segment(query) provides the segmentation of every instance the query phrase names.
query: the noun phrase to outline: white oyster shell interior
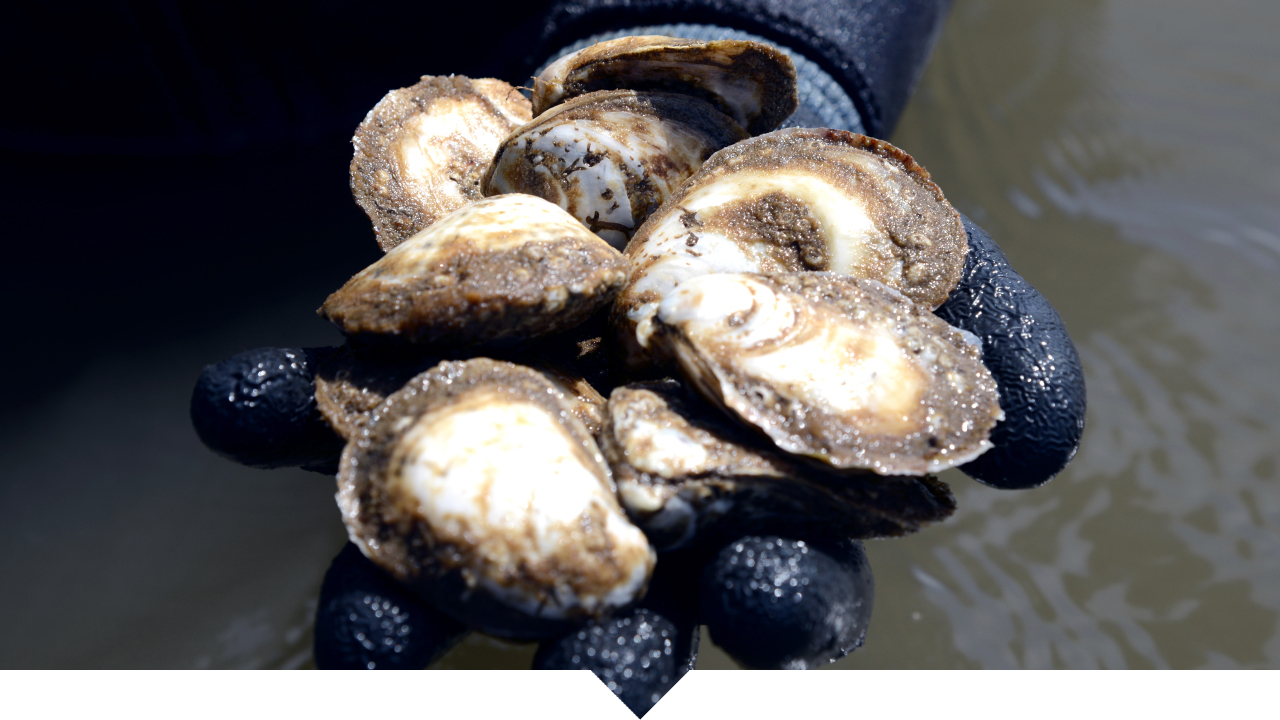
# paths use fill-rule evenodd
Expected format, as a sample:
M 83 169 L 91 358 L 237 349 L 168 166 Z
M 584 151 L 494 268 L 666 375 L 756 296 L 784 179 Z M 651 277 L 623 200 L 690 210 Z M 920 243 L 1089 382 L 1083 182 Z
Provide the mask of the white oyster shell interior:
M 459 401 L 420 416 L 405 433 L 392 455 L 389 489 L 416 506 L 438 541 L 468 548 L 484 565 L 503 570 L 525 566 L 554 566 L 572 570 L 591 548 L 608 547 L 615 561 L 629 564 L 620 582 L 590 594 L 577 594 L 567 582 L 550 589 L 557 602 L 548 604 L 522 593 L 520 585 L 500 584 L 482 570 L 477 579 L 481 586 L 500 600 L 531 615 L 555 619 L 567 618 L 574 607 L 593 613 L 630 603 L 642 588 L 649 572 L 650 552 L 646 537 L 621 513 L 601 463 L 583 454 L 580 445 L 562 430 L 557 419 L 538 405 L 506 399 L 492 392 L 476 391 Z
M 900 346 L 891 328 L 879 325 L 863 326 L 841 321 L 835 313 L 815 331 L 805 333 L 801 316 L 812 309 L 797 306 L 797 298 L 777 294 L 766 285 L 738 275 L 710 275 L 679 287 L 662 302 L 658 315 L 664 323 L 679 326 L 696 344 L 728 347 L 739 356 L 736 367 L 753 379 L 765 383 L 789 400 L 821 406 L 834 413 L 857 418 L 865 429 L 879 433 L 907 432 L 913 424 L 912 412 L 919 404 L 927 382 L 919 362 Z M 725 318 L 742 318 L 728 323 Z
M 829 273 L 772 275 L 713 274 L 686 280 L 660 302 L 656 315 L 663 342 L 685 375 L 709 398 L 768 434 L 782 450 L 819 459 L 841 468 L 864 468 L 883 474 L 928 474 L 972 460 L 992 446 L 986 434 L 1002 416 L 996 397 L 995 384 L 969 340 L 892 289 L 872 280 L 854 280 Z

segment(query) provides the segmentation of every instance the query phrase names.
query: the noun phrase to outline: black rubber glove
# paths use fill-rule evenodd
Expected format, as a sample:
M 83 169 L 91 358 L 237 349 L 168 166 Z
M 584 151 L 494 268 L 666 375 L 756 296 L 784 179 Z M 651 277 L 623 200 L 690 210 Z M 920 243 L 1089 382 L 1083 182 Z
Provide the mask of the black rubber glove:
M 742 664 L 752 669 L 807 669 L 835 661 L 863 644 L 872 610 L 875 583 L 860 541 L 818 544 L 785 538 L 750 536 L 727 545 L 706 565 L 701 576 L 701 620 L 707 625 L 712 641 Z
M 336 474 L 336 460 L 344 445 L 318 414 L 315 402 L 316 351 L 296 348 L 259 348 L 241 353 L 205 368 L 197 382 L 191 401 L 191 418 L 197 434 L 207 447 L 222 456 L 248 466 L 262 468 L 301 466 L 328 474 Z
M 646 594 L 634 607 L 609 617 L 591 621 L 582 627 L 559 638 L 541 643 L 533 664 L 535 670 L 589 669 L 638 716 L 643 716 L 696 664 L 700 631 L 697 615 L 698 596 L 694 581 L 706 559 L 698 553 L 674 552 L 661 555 Z
M 1007 417 L 993 429 L 991 440 L 995 447 L 960 469 L 973 478 L 997 488 L 1024 489 L 1044 484 L 1062 470 L 1075 454 L 1083 433 L 1086 404 L 1085 382 L 1079 356 L 1058 313 L 1046 299 L 1010 267 L 1006 258 L 989 234 L 962 215 L 970 244 L 960 285 L 935 313 L 952 325 L 974 333 L 983 341 L 983 361 L 998 383 L 1001 406 Z
M 317 610 L 314 633 L 314 656 L 318 669 L 422 669 L 440 657 L 466 635 L 467 628 L 434 609 L 409 592 L 365 557 L 354 544 L 348 543 L 332 563 L 324 578 Z

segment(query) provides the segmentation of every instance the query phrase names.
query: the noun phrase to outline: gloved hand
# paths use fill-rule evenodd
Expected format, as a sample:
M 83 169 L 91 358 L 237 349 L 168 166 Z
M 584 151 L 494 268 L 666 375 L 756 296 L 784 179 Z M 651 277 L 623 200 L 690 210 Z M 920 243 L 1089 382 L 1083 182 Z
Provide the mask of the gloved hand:
M 721 546 L 661 555 L 650 593 L 634 607 L 541 644 L 535 668 L 590 668 L 639 715 L 649 708 L 696 660 L 697 624 L 708 623 L 714 640 L 743 663 L 755 667 L 808 666 L 834 660 L 860 644 L 869 618 L 873 588 L 865 556 L 857 543 L 749 537 Z M 792 124 L 829 126 L 887 136 L 912 90 L 949 3 L 945 0 L 827 2 L 808 0 L 785 4 L 766 0 L 696 1 L 642 0 L 622 5 L 602 0 L 559 3 L 551 11 L 529 69 L 555 51 L 591 33 L 632 34 L 645 22 L 689 22 L 680 34 L 701 33 L 704 38 L 741 36 L 743 30 L 787 43 L 810 63 L 797 62 L 802 84 L 801 108 Z M 970 247 L 960 285 L 936 314 L 983 340 L 983 360 L 997 381 L 1005 416 L 992 433 L 993 449 L 960 469 L 980 481 L 998 488 L 1029 488 L 1050 481 L 1074 455 L 1084 427 L 1085 393 L 1079 358 L 1062 322 L 1048 301 L 1013 270 L 989 234 L 963 217 Z M 329 349 L 259 348 L 205 368 L 192 398 L 192 420 L 202 440 L 222 456 L 257 467 L 296 465 L 333 475 L 341 443 L 319 415 L 314 400 L 316 363 Z M 336 657 L 328 648 L 343 647 L 344 664 L 387 666 L 372 649 L 347 637 L 357 625 L 317 621 L 317 659 Z M 326 578 L 325 598 L 356 596 L 370 579 L 388 579 L 349 547 Z M 410 664 L 422 666 L 454 641 L 459 629 L 445 618 Z M 772 590 L 787 592 L 794 582 L 807 588 L 789 607 Z M 760 633 L 781 625 L 792 630 L 762 641 Z M 838 628 L 809 620 L 838 617 L 846 619 Z M 339 571 L 339 562 L 366 566 L 361 572 Z M 401 609 L 414 607 L 409 599 L 389 601 Z M 833 26 L 852 30 L 838 36 L 827 31 Z M 379 586 L 389 595 L 395 584 Z

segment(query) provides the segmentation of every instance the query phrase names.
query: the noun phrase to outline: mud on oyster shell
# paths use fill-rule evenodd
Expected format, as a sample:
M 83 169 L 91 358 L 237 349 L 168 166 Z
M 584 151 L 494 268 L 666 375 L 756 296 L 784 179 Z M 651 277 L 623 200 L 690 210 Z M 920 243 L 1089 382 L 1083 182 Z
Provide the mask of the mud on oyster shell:
M 444 359 L 438 355 L 409 352 L 393 352 L 387 347 L 359 348 L 345 345 L 338 348 L 326 348 L 317 364 L 314 383 L 317 409 L 328 425 L 344 440 L 349 441 L 358 436 L 372 419 L 377 408 L 394 392 L 402 388 L 410 379 L 435 366 Z M 604 422 L 607 401 L 587 380 L 569 367 L 557 364 L 535 348 L 531 353 L 523 352 L 525 364 L 541 373 L 561 394 L 561 399 L 567 404 L 593 437 L 599 434 Z
M 563 633 L 574 619 L 602 615 L 641 596 L 656 559 L 644 534 L 627 520 L 616 499 L 610 473 L 593 439 L 548 380 L 532 369 L 482 358 L 462 362 L 445 362 L 418 376 L 386 400 L 363 431 L 345 448 L 338 480 L 338 499 L 350 537 L 372 561 L 431 600 L 438 608 L 477 629 L 504 637 L 530 639 Z
M 633 275 L 615 303 L 614 320 L 638 367 L 646 360 L 651 318 L 662 298 L 685 279 L 711 273 L 832 271 L 882 282 L 928 308 L 940 306 L 958 284 L 969 244 L 960 218 L 928 175 L 909 155 L 883 141 L 843 131 L 790 128 L 747 140 L 716 153 L 636 233 L 626 252 L 633 265 Z
M 956 505 L 948 486 L 932 477 L 883 477 L 864 472 L 823 470 L 771 449 L 766 441 L 745 432 L 672 380 L 633 384 L 614 389 L 609 399 L 607 421 L 599 443 L 612 468 L 621 504 L 659 550 L 675 549 L 696 541 L 725 541 L 760 532 L 842 539 L 903 536 L 951 515 Z
M 527 338 L 572 328 L 610 301 L 627 278 L 628 264 L 623 256 L 557 206 L 534 196 L 511 194 L 492 197 L 463 207 L 393 249 L 330 296 L 318 312 L 348 335 L 368 334 L 399 337 L 410 342 L 461 345 L 512 338 Z
M 483 182 L 486 196 L 514 192 L 536 195 L 559 205 L 620 251 L 640 224 L 672 194 L 713 152 L 748 137 L 738 124 L 698 98 L 670 93 L 619 90 L 597 92 L 575 97 L 538 116 L 536 120 L 514 131 L 501 145 Z
M 627 37 L 601 42 L 560 58 L 545 69 L 535 81 L 532 95 L 533 115 L 538 116 L 566 99 L 594 91 L 615 89 L 654 90 L 692 95 L 707 101 L 754 135 L 777 128 L 798 106 L 795 68 L 790 58 L 770 45 L 744 40 L 695 40 L 653 35 Z
M 990 448 L 989 431 L 1002 418 L 995 381 L 982 363 L 977 338 L 957 330 L 881 283 L 826 273 L 796 273 L 768 275 L 714 274 L 685 281 L 663 300 L 657 312 L 654 340 L 676 359 L 683 375 L 709 399 L 769 436 L 784 451 L 820 460 L 839 468 L 864 468 L 885 475 L 924 475 L 968 462 Z
M 391 91 L 371 109 L 351 139 L 355 149 L 350 167 L 351 187 L 355 199 L 371 220 L 380 246 L 385 252 L 455 210 L 482 197 L 480 183 L 500 142 L 513 130 L 531 119 L 530 103 L 512 86 L 495 78 L 471 79 L 461 76 L 425 76 L 414 86 Z

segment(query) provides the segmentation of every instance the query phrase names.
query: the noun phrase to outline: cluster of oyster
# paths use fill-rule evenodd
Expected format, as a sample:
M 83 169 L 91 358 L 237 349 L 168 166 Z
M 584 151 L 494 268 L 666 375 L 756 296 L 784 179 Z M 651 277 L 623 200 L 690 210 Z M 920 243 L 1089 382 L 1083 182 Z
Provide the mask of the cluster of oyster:
M 330 296 L 319 312 L 346 333 L 349 343 L 323 359 L 316 382 L 318 408 L 347 444 L 340 463 L 338 501 L 352 541 L 374 562 L 470 627 L 506 638 L 543 639 L 642 597 L 660 552 L 715 537 L 796 532 L 838 538 L 900 536 L 951 514 L 955 500 L 931 473 L 969 461 L 990 447 L 989 432 L 1003 416 L 976 338 L 931 314 L 957 285 L 968 248 L 963 223 L 921 166 L 888 143 L 839 130 L 777 128 L 796 108 L 795 74 L 789 58 L 765 44 L 733 40 L 705 42 L 645 35 L 602 43 L 561 58 L 536 79 L 531 102 L 500 80 L 433 77 L 384 97 L 355 133 L 351 187 L 387 254 Z

